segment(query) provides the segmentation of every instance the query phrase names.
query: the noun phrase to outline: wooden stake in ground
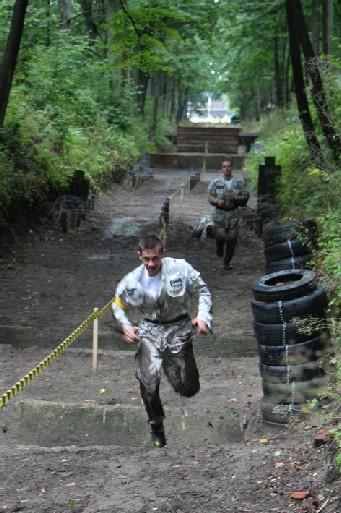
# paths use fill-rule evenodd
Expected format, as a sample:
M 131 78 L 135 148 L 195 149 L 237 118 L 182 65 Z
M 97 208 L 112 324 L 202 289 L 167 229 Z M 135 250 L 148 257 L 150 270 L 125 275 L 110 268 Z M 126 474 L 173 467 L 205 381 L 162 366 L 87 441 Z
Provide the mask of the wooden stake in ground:
M 93 340 L 92 361 L 92 369 L 94 374 L 96 373 L 97 369 L 97 364 L 98 344 L 98 318 L 95 318 L 93 324 Z M 98 308 L 94 308 L 94 313 L 98 313 Z

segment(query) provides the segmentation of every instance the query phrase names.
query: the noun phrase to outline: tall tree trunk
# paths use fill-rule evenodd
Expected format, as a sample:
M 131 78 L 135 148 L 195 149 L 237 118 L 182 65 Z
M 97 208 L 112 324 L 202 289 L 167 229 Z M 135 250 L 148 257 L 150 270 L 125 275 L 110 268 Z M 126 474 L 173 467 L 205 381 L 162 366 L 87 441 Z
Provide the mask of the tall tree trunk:
M 144 115 L 144 114 L 147 92 L 149 80 L 147 76 L 142 70 L 138 69 L 137 71 L 137 75 L 138 95 L 139 93 L 138 99 L 138 103 L 139 109 L 142 115 Z
M 321 22 L 320 0 L 313 0 L 312 3 L 312 42 L 314 49 L 316 55 L 319 55 L 320 51 L 320 44 L 321 32 L 320 28 Z
M 333 152 L 335 160 L 340 159 L 341 145 L 341 138 L 336 132 L 331 117 L 326 96 L 324 90 L 316 56 L 311 42 L 309 36 L 300 0 L 296 0 L 295 5 L 295 17 L 299 30 L 298 32 L 302 47 L 306 63 L 306 69 L 311 79 L 312 89 L 312 96 L 317 112 L 323 133 L 326 139 L 328 145 Z
M 51 40 L 51 0 L 46 0 L 46 45 L 47 47 L 50 46 Z
M 106 56 L 111 69 L 110 86 L 111 96 L 115 98 L 119 97 L 121 93 L 121 87 L 123 79 L 123 75 L 121 72 L 122 70 L 118 66 L 121 59 L 121 55 L 114 55 L 110 48 L 113 40 L 113 34 L 112 27 L 111 23 L 114 16 L 119 7 L 119 0 L 106 0 L 105 7 L 105 12 L 107 29 L 106 34 Z
M 281 107 L 283 102 L 282 97 L 282 78 L 280 72 L 279 51 L 279 38 L 277 30 L 276 31 L 274 45 L 274 55 L 275 73 L 275 77 L 276 99 L 276 104 L 280 107 Z
M 285 100 L 285 65 L 286 45 L 286 41 L 281 35 L 281 27 L 277 27 L 275 39 L 274 44 L 274 54 L 275 76 L 275 95 L 274 103 L 279 107 L 283 107 Z
M 331 43 L 333 24 L 333 0 L 322 0 L 322 34 L 323 32 L 322 39 L 322 49 L 323 53 L 327 55 L 331 53 Z
M 29 0 L 16 0 L 14 4 L 10 29 L 0 68 L 0 126 L 3 125 L 8 103 L 12 82 L 20 46 L 20 43 L 24 28 L 24 24 L 26 12 Z
M 187 118 L 186 108 L 187 106 L 187 91 L 184 91 L 180 85 L 179 90 L 178 100 L 177 119 L 177 124 L 181 121 L 185 121 Z
M 155 136 L 155 135 L 157 128 L 158 113 L 159 103 L 159 99 L 160 85 L 159 81 L 160 77 L 157 75 L 151 79 L 151 95 L 153 99 L 153 106 L 151 123 L 150 130 L 150 135 L 151 137 Z
M 72 1 L 70 0 L 58 0 L 59 11 L 60 15 L 61 24 L 63 28 L 69 28 L 70 26 L 72 15 Z
M 290 105 L 291 97 L 292 86 L 291 82 L 290 65 L 290 50 L 289 45 L 285 45 L 288 46 L 288 47 L 286 51 L 285 62 L 285 105 L 288 106 Z
M 95 40 L 98 35 L 98 31 L 97 26 L 94 21 L 92 15 L 92 0 L 78 0 L 79 4 L 80 4 L 84 19 L 85 28 L 90 40 Z
M 321 163 L 322 159 L 321 149 L 316 136 L 314 127 L 310 113 L 309 106 L 305 90 L 303 71 L 302 66 L 298 33 L 299 27 L 296 26 L 295 9 L 295 0 L 286 0 L 286 8 L 290 51 L 292 67 L 296 98 L 298 108 L 299 116 L 307 143 L 312 159 L 319 164 Z
M 170 119 L 173 120 L 177 119 L 176 118 L 176 82 L 174 77 L 172 77 L 171 80 L 171 89 L 170 93 L 169 110 Z

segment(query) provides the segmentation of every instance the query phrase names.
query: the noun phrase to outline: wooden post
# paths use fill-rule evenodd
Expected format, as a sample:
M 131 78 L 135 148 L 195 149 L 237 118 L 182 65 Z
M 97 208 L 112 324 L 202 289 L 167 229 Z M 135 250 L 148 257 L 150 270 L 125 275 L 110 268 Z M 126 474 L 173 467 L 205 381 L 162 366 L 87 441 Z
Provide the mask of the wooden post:
M 93 341 L 92 362 L 92 369 L 94 374 L 95 374 L 97 370 L 97 366 L 98 340 L 98 318 L 94 318 L 93 329 Z M 94 308 L 94 313 L 98 313 L 98 308 Z
M 181 183 L 180 188 L 180 194 L 181 202 L 183 202 L 184 198 L 184 190 L 185 186 L 184 183 Z
M 281 166 L 277 165 L 275 157 L 265 157 L 265 164 L 259 166 L 257 192 L 257 214 L 262 217 L 263 221 L 273 219 L 278 215 L 278 207 L 276 195 L 280 184 L 281 172 Z
M 205 155 L 203 161 L 202 171 L 203 173 L 206 172 L 206 156 L 208 152 L 208 143 L 209 142 L 205 141 Z

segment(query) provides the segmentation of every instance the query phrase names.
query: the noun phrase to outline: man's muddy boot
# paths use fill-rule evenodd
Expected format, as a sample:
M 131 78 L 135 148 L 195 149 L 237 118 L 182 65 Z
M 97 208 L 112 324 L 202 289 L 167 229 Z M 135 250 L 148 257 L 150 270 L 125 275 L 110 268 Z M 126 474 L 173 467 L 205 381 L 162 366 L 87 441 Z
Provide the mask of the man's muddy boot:
M 218 238 L 217 236 L 216 241 L 216 254 L 218 257 L 222 257 L 224 256 L 224 252 L 225 240 L 222 238 Z
M 155 448 L 165 447 L 167 443 L 165 435 L 164 428 L 162 423 L 151 423 L 151 439 L 152 443 Z

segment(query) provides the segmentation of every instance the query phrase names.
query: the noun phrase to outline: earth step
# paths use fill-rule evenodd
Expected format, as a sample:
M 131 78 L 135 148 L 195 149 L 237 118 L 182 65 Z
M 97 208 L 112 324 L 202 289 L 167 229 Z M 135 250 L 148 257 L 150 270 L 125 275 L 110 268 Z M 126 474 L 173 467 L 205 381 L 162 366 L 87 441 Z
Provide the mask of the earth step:
M 233 167 L 241 169 L 244 161 L 244 155 L 235 153 L 216 153 L 194 152 L 170 152 L 168 153 L 156 153 L 150 154 L 150 164 L 151 168 L 187 169 L 202 170 L 205 166 L 207 170 L 220 170 L 222 161 L 227 158 L 232 160 Z
M 197 353 L 202 355 L 230 357 L 231 356 L 251 356 L 256 355 L 257 348 L 253 332 L 251 330 L 247 333 L 243 330 L 226 333 L 222 331 L 215 334 L 197 338 L 195 342 L 195 348 Z M 69 328 L 56 328 L 52 327 L 39 330 L 33 327 L 13 326 L 0 326 L 0 344 L 11 345 L 17 349 L 22 349 L 33 347 L 45 348 L 47 353 L 59 345 L 70 333 L 73 330 Z M 98 345 L 100 349 L 113 349 L 131 352 L 136 350 L 136 347 L 127 344 L 121 339 L 121 335 L 109 327 L 105 329 L 99 329 L 98 336 Z M 91 349 L 92 345 L 92 329 L 88 328 L 72 345 L 73 348 Z
M 149 431 L 143 406 L 119 405 L 110 406 L 57 402 L 50 402 L 35 400 L 19 401 L 6 418 L 1 417 L 0 446 L 7 446 L 16 444 L 25 445 L 36 445 L 45 447 L 58 446 L 121 445 L 138 446 L 149 441 Z M 196 411 L 191 410 L 190 414 L 182 408 L 167 408 L 168 415 L 165 421 L 165 428 L 169 444 L 173 446 L 199 446 L 214 443 L 225 444 L 238 442 L 242 441 L 244 428 L 239 418 L 234 415 L 227 415 L 219 411 L 200 409 Z

